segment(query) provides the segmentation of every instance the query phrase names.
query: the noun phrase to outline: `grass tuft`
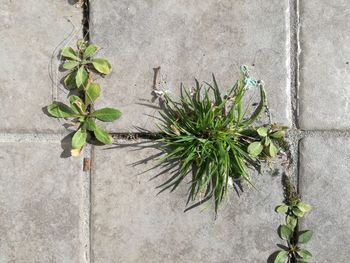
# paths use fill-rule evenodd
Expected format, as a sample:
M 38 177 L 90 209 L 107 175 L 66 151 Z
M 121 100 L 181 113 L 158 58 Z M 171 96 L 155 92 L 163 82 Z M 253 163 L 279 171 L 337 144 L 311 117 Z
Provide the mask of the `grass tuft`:
M 238 180 L 244 180 L 250 184 L 252 184 L 249 168 L 259 169 L 261 161 L 277 156 L 279 150 L 278 141 L 283 141 L 285 134 L 285 127 L 274 124 L 269 124 L 257 127 L 256 122 L 267 107 L 267 100 L 265 91 L 261 82 L 249 76 L 247 67 L 242 66 L 240 78 L 226 95 L 222 95 L 214 75 L 211 83 L 200 84 L 198 80 L 195 80 L 195 86 L 190 90 L 182 89 L 182 93 L 178 101 L 173 100 L 168 94 L 164 95 L 166 102 L 161 113 L 162 121 L 159 125 L 159 129 L 164 135 L 160 140 L 164 154 L 159 160 L 159 163 L 170 162 L 176 162 L 180 165 L 178 172 L 159 187 L 161 192 L 167 190 L 174 191 L 186 177 L 191 176 L 188 201 L 196 201 L 200 195 L 198 205 L 213 199 L 216 214 L 231 185 Z M 259 103 L 255 106 L 244 103 L 244 98 L 248 88 L 258 89 L 260 96 Z

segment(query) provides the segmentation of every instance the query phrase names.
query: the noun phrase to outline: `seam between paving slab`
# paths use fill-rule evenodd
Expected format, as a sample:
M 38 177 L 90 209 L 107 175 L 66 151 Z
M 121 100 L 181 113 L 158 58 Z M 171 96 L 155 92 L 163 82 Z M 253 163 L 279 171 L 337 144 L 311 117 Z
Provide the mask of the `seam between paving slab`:
M 292 39 L 292 25 L 291 21 L 292 17 L 291 10 L 291 5 L 290 0 L 285 0 L 286 7 L 285 16 L 286 39 L 285 41 L 286 57 L 285 65 L 286 69 L 286 80 L 285 84 L 288 90 L 289 87 L 288 105 L 289 104 L 290 109 L 287 116 L 287 119 L 291 119 L 292 125 L 293 128 L 294 126 L 294 118 L 292 100 L 294 94 L 293 93 L 293 85 L 292 76 L 294 75 L 294 71 L 292 66 L 293 60 L 292 60 L 294 57 L 292 48 L 293 44 Z
M 91 214 L 92 210 L 91 203 L 91 195 L 92 197 L 91 188 L 91 181 L 92 171 L 91 166 L 93 162 L 94 145 L 89 145 L 84 151 L 84 161 L 85 159 L 89 160 L 89 166 L 87 170 L 84 163 L 83 192 L 83 196 L 84 196 L 83 200 L 82 211 L 83 219 L 82 226 L 81 231 L 82 229 L 82 236 L 84 249 L 85 263 L 91 263 L 91 248 L 92 250 L 91 241 L 91 234 L 92 225 Z M 90 4 L 89 0 L 84 0 L 82 7 L 83 20 L 82 18 L 82 29 L 83 37 L 90 43 Z
M 300 68 L 299 66 L 300 44 L 299 35 L 300 27 L 299 0 L 289 0 L 289 26 L 286 26 L 289 28 L 290 54 L 290 65 L 289 63 L 291 77 L 289 85 L 290 85 L 292 110 L 292 128 L 299 128 L 298 122 L 299 108 L 298 104 L 299 98 L 299 88 L 300 84 L 299 79 L 299 72 Z
M 298 107 L 299 93 L 299 69 L 300 71 L 299 64 L 300 42 L 299 35 L 300 20 L 299 13 L 299 0 L 288 0 L 289 8 L 289 27 L 287 26 L 289 28 L 290 54 L 290 68 L 291 80 L 290 84 L 291 100 L 292 122 L 292 129 L 299 128 L 298 123 L 298 119 L 299 111 Z M 292 160 L 288 172 L 291 174 L 298 191 L 299 187 L 299 148 L 300 134 L 290 133 L 290 152 Z
M 82 216 L 81 223 L 81 238 L 83 249 L 84 262 L 88 263 L 92 261 L 90 260 L 91 250 L 91 166 L 86 169 L 84 168 L 82 181 L 83 197 L 81 207 L 81 218 Z M 93 154 L 93 145 L 87 145 L 87 147 L 84 147 L 84 162 L 86 158 L 88 160 L 91 165 Z M 84 164 L 85 167 L 85 161 Z
M 94 169 L 94 167 L 90 167 L 89 172 L 89 198 L 88 196 L 90 206 L 89 207 L 89 233 L 89 241 L 88 254 L 89 252 L 88 261 L 89 263 L 92 262 L 92 220 L 92 177 Z M 93 145 L 91 148 L 90 155 L 91 161 L 91 165 L 93 165 L 93 161 L 95 157 L 95 148 Z

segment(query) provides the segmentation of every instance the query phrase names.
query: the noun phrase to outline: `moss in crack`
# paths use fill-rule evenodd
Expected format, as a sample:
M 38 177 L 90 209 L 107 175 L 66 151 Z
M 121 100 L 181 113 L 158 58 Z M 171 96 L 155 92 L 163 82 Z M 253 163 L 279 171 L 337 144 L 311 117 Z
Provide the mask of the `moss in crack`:
M 285 196 L 284 203 L 287 205 L 294 205 L 300 201 L 300 199 L 295 186 L 293 183 L 291 178 L 285 173 L 284 173 L 282 177 L 282 182 L 284 193 L 284 198 Z

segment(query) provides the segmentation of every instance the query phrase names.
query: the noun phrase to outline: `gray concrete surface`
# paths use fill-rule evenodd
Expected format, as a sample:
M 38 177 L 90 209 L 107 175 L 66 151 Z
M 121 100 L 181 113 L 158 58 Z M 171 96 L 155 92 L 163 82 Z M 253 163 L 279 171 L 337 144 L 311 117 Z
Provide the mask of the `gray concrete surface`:
M 314 258 L 312 262 L 322 263 L 337 262 L 348 262 L 349 257 L 350 237 L 350 226 L 349 222 L 350 214 L 349 209 L 350 191 L 349 193 L 350 181 L 349 172 L 350 166 L 349 162 L 350 154 L 350 138 L 338 137 L 340 138 L 307 138 L 302 140 L 300 150 L 301 154 L 300 156 L 301 166 L 300 189 L 305 201 L 313 205 L 313 209 L 304 221 L 302 226 L 306 228 L 314 230 L 314 237 L 307 247 L 314 254 Z
M 250 66 L 257 77 L 265 81 L 274 121 L 291 125 L 289 50 L 290 52 L 288 4 L 286 0 L 260 1 L 249 2 L 224 0 L 188 1 L 139 0 L 135 1 L 101 1 L 91 0 L 90 4 L 91 8 L 91 40 L 103 47 L 101 55 L 109 58 L 114 68 L 113 74 L 101 82 L 104 88 L 103 97 L 99 103 L 103 105 L 111 105 L 119 107 L 124 113 L 123 117 L 116 123 L 108 126 L 110 131 L 119 132 L 135 131 L 135 126 L 155 131 L 155 119 L 151 117 L 155 115 L 157 103 L 152 103 L 153 68 L 161 66 L 159 87 L 164 90 L 169 90 L 174 97 L 178 95 L 181 83 L 188 87 L 192 86 L 195 78 L 204 81 L 211 81 L 211 73 L 216 74 L 223 91 L 229 89 L 238 77 L 239 66 L 244 63 Z
M 67 159 L 59 158 L 60 152 L 60 143 L 36 142 L 0 142 L 0 223 L 0 262 L 32 263 L 63 262 L 82 262 L 84 252 L 82 246 L 81 227 L 82 181 L 81 158 L 73 159 Z
M 65 92 L 59 84 L 59 78 L 63 76 L 58 70 L 58 51 L 66 44 L 74 45 L 77 38 L 82 35 L 81 26 L 82 13 L 80 9 L 73 6 L 67 1 L 54 1 L 40 0 L 36 1 L 18 0 L 14 1 L 6 0 L 0 0 L 0 37 L 1 41 L 0 58 L 1 63 L 0 78 L 0 103 L 1 107 L 0 116 L 0 132 L 13 132 L 17 133 L 56 132 L 65 130 L 60 122 L 43 114 L 42 108 L 50 104 L 53 99 L 63 100 L 66 96 Z
M 142 162 L 146 158 L 160 152 L 156 149 L 143 147 L 155 145 L 151 143 L 139 145 L 133 141 L 118 141 L 119 147 L 114 149 L 100 148 L 95 150 L 95 164 L 92 179 L 92 262 L 102 263 L 122 262 L 220 262 L 237 262 L 244 263 L 259 262 L 263 263 L 276 248 L 278 237 L 276 233 L 276 227 L 280 221 L 280 216 L 274 213 L 274 206 L 283 198 L 280 175 L 272 176 L 268 174 L 261 176 L 254 177 L 258 191 L 245 186 L 245 191 L 239 198 L 232 188 L 229 201 L 221 207 L 218 220 L 214 220 L 213 207 L 208 204 L 198 209 L 194 209 L 184 213 L 188 185 L 184 184 L 177 190 L 172 193 L 166 192 L 156 196 L 158 190 L 154 188 L 168 178 L 169 174 L 160 175 L 156 180 L 149 180 L 162 170 L 156 169 L 141 173 L 154 167 L 154 160 Z M 132 146 L 122 147 L 131 142 Z M 135 164 L 141 162 L 140 166 Z
M 1 69 L 0 74 L 0 231 L 0 262 L 68 262 L 230 262 L 245 263 L 266 262 L 269 254 L 276 250 L 279 240 L 275 231 L 283 219 L 272 211 L 282 200 L 280 177 L 269 174 L 254 179 L 260 191 L 248 189 L 238 198 L 233 194 L 228 204 L 223 206 L 216 221 L 210 206 L 204 211 L 197 209 L 183 214 L 186 186 L 171 194 L 167 193 L 157 196 L 154 188 L 161 180 L 148 181 L 156 171 L 141 172 L 152 167 L 152 160 L 134 167 L 130 164 L 157 152 L 152 148 L 133 151 L 133 147 L 110 149 L 106 147 L 87 147 L 79 159 L 67 158 L 68 138 L 61 122 L 43 115 L 42 108 L 55 99 L 64 100 L 67 95 L 58 82 L 63 73 L 57 71 L 59 49 L 67 44 L 73 45 L 82 32 L 81 24 L 82 12 L 74 6 L 76 1 L 48 1 L 0 0 L 0 35 L 2 42 L 0 52 Z M 154 119 L 157 103 L 152 101 L 153 68 L 161 66 L 161 77 L 156 86 L 178 96 L 180 82 L 191 85 L 193 77 L 208 81 L 213 71 L 224 88 L 228 86 L 236 79 L 240 63 L 250 65 L 254 74 L 265 81 L 270 100 L 270 107 L 275 121 L 304 129 L 289 133 L 294 159 L 292 176 L 298 179 L 302 197 L 315 208 L 303 222 L 304 226 L 313 230 L 315 234 L 308 247 L 315 257 L 310 263 L 348 262 L 347 249 L 350 245 L 349 219 L 348 169 L 350 133 L 348 121 L 349 69 L 348 26 L 349 4 L 346 0 L 330 1 L 259 0 L 251 1 L 178 1 L 170 0 L 104 1 L 90 0 L 91 16 L 90 26 L 92 41 L 103 48 L 99 54 L 110 59 L 114 67 L 113 73 L 101 81 L 103 91 L 99 106 L 118 106 L 124 114 L 122 119 L 106 127 L 113 132 L 134 132 L 137 126 L 154 131 Z M 92 171 L 82 171 L 83 158 L 92 158 Z M 123 145 L 134 141 L 117 141 Z M 296 146 L 303 138 L 299 151 Z
M 349 102 L 350 94 L 350 47 L 348 43 L 350 39 L 349 28 L 350 2 L 345 0 L 333 1 L 322 0 L 324 1 L 301 1 L 301 39 L 300 76 L 300 126 L 304 129 L 350 129 L 350 124 L 349 120 L 350 108 Z

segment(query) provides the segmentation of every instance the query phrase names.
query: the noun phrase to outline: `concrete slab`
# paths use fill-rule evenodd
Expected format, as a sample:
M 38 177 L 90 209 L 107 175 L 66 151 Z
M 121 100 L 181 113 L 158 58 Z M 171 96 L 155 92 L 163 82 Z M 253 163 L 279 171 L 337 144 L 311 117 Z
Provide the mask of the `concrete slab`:
M 91 257 L 93 263 L 132 262 L 211 262 L 266 263 L 269 255 L 277 249 L 276 245 L 279 241 L 276 230 L 282 218 L 274 212 L 274 208 L 283 198 L 280 176 L 263 175 L 256 178 L 256 185 L 259 191 L 245 187 L 245 191 L 240 198 L 232 191 L 229 202 L 222 206 L 217 220 L 214 220 L 213 207 L 204 206 L 183 213 L 186 200 L 187 185 L 182 185 L 173 193 L 165 192 L 157 196 L 155 187 L 168 178 L 167 173 L 151 181 L 149 179 L 161 171 L 157 169 L 140 174 L 154 166 L 154 160 L 144 160 L 160 152 L 154 148 L 137 148 L 134 141 L 132 146 L 127 146 L 127 142 L 117 141 L 120 145 L 118 149 L 98 148 L 95 153 L 94 171 L 92 177 L 92 222 L 91 227 L 92 253 Z M 142 164 L 134 166 L 138 161 Z
M 145 128 L 152 131 L 156 130 L 154 117 L 158 103 L 152 103 L 153 68 L 161 66 L 161 77 L 157 86 L 164 90 L 169 90 L 175 97 L 179 92 L 181 82 L 189 88 L 194 84 L 194 78 L 204 81 L 211 81 L 211 73 L 215 74 L 223 91 L 229 89 L 238 78 L 239 67 L 242 63 L 250 66 L 257 77 L 265 81 L 274 121 L 287 124 L 291 124 L 289 56 L 289 9 L 287 0 L 259 1 L 249 2 L 241 0 L 237 1 L 224 0 L 220 1 L 213 0 L 179 1 L 170 0 L 104 1 L 90 0 L 91 14 L 91 40 L 102 47 L 100 55 L 109 58 L 114 68 L 113 73 L 102 81 L 103 95 L 98 105 L 119 107 L 125 115 L 117 122 L 108 126 L 110 131 L 124 132 L 135 131 L 135 126 Z
M 76 262 L 83 262 L 83 253 L 80 242 L 80 210 L 82 195 L 81 177 L 82 163 L 81 158 L 73 159 L 60 159 L 59 143 L 19 143 L 1 142 L 0 147 L 0 165 L 1 169 L 0 180 L 0 262 L 32 263 L 57 262 L 67 263 Z
M 39 132 L 55 132 L 63 130 L 62 124 L 56 119 L 50 118 L 43 113 L 42 108 L 52 102 L 56 98 L 64 100 L 66 96 L 64 90 L 60 90 L 57 86 L 62 75 L 58 71 L 58 50 L 67 43 L 75 45 L 76 40 L 81 34 L 81 26 L 82 12 L 80 8 L 76 8 L 67 1 L 50 1 L 42 0 L 34 1 L 20 0 L 16 1 L 2 0 L 0 8 L 0 36 L 1 40 L 0 59 L 2 63 L 0 74 L 0 102 L 1 106 L 0 117 L 0 132 L 14 132 L 18 133 Z
M 314 206 L 313 209 L 303 223 L 303 228 L 314 230 L 314 237 L 306 247 L 309 249 L 314 256 L 312 262 L 322 263 L 337 262 L 348 262 L 349 257 L 350 237 L 350 227 L 349 223 L 350 213 L 349 209 L 350 191 L 349 193 L 350 181 L 349 171 L 350 145 L 350 139 L 339 137 L 337 138 L 309 138 L 302 140 L 300 147 L 300 189 L 304 200 Z
M 350 2 L 345 0 L 336 1 L 318 0 L 300 1 L 301 9 L 301 28 L 300 85 L 300 126 L 304 129 L 348 129 L 350 126 L 349 118 L 350 110 L 349 102 L 350 94 L 350 48 L 349 43 L 350 39 L 349 30 Z

